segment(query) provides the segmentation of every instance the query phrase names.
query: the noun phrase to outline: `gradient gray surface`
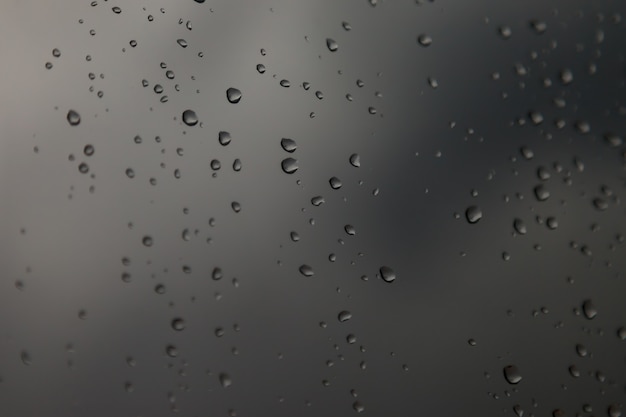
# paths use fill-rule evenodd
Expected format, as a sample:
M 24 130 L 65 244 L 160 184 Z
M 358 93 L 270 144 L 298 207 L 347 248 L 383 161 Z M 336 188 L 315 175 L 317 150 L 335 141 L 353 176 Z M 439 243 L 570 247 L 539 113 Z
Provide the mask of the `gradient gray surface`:
M 624 3 L 619 1 L 380 1 L 242 1 L 74 2 L 4 1 L 0 6 L 0 274 L 0 416 L 217 416 L 352 416 L 461 415 L 515 415 L 515 404 L 527 415 L 548 416 L 560 408 L 568 415 L 607 415 L 626 400 L 626 343 L 617 332 L 626 322 L 624 215 L 626 102 Z M 523 380 L 509 385 L 502 368 L 517 365 Z M 284 174 L 280 162 L 291 157 L 299 161 L 296 173 Z M 392 268 L 397 278 L 389 284 L 377 276 L 382 265 Z M 483 217 L 475 224 L 467 223 L 465 211 L 479 206 Z M 590 298 L 599 312 L 590 320 L 582 311 L 582 303 Z M 298 148 L 291 154 L 280 147 L 282 137 L 294 139 Z M 236 105 L 226 100 L 229 87 L 241 90 L 242 98 Z M 181 113 L 194 110 L 200 123 L 187 127 Z M 66 118 L 70 109 L 80 113 L 80 123 L 72 127 Z M 534 190 L 542 183 L 551 196 L 540 202 Z M 218 142 L 219 131 L 228 131 L 233 139 L 225 147 Z M 526 224 L 526 234 L 514 231 L 516 217 Z M 184 330 L 172 329 L 173 318 L 184 318 Z M 309 264 L 315 275 L 304 277 L 298 268 Z M 531 27 L 533 20 L 546 23 L 543 34 Z M 417 41 L 424 33 L 433 39 L 427 48 Z M 330 177 L 341 179 L 341 189 L 331 189 Z M 353 315 L 347 322 L 337 320 L 343 310 Z M 335 40 L 339 49 L 330 52 L 326 39 Z M 348 161 L 355 152 L 360 158 L 359 168 Z M 581 372 L 576 379 L 567 369 L 574 364 Z M 227 374 L 232 383 L 224 388 L 219 377 Z M 177 357 L 167 356 L 167 346 L 176 346 Z M 221 280 L 211 278 L 215 267 L 222 270 Z M 577 353 L 579 343 L 589 351 L 584 358 Z M 559 223 L 555 230 L 547 226 L 550 216 Z M 318 207 L 310 201 L 318 195 L 325 199 Z M 219 160 L 222 168 L 214 172 L 210 161 Z

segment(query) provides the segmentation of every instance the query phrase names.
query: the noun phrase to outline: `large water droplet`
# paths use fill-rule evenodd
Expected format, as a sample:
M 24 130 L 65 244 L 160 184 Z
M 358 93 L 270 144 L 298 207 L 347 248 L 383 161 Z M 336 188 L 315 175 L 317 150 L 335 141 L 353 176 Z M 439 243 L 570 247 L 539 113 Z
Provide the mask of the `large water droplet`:
M 306 277 L 310 277 L 314 275 L 314 272 L 312 267 L 306 264 L 304 264 L 299 267 L 299 269 L 300 273 Z
M 331 52 L 334 52 L 338 50 L 338 45 L 336 41 L 330 38 L 327 38 L 326 40 L 326 44 L 328 48 Z
M 223 277 L 223 273 L 220 267 L 215 267 L 212 272 L 212 279 L 215 280 L 219 280 Z
M 543 185 L 539 185 L 534 188 L 534 192 L 536 197 L 538 201 L 543 201 L 547 200 L 550 196 L 550 193 L 548 189 Z
M 391 268 L 387 266 L 381 266 L 379 270 L 380 275 L 383 280 L 384 281 L 388 283 L 395 281 L 396 277 L 395 271 Z
M 336 190 L 341 188 L 342 187 L 342 183 L 340 179 L 336 177 L 331 177 L 329 181 L 331 188 Z
M 218 135 L 218 139 L 219 143 L 223 146 L 227 146 L 231 141 L 231 136 L 229 132 L 225 131 L 220 131 Z
M 68 121 L 70 125 L 74 126 L 78 125 L 81 121 L 81 117 L 80 117 L 79 113 L 74 110 L 69 110 L 67 114 L 67 121 Z
M 522 379 L 522 377 L 517 366 L 513 365 L 509 365 L 503 368 L 503 370 L 504 376 L 508 383 L 513 384 L 518 384 Z
M 520 235 L 524 235 L 527 233 L 527 229 L 526 225 L 522 219 L 516 218 L 513 223 L 514 228 L 518 234 L 519 233 Z
M 475 206 L 471 206 L 467 208 L 465 213 L 467 221 L 471 224 L 474 224 L 481 220 L 482 216 L 482 211 L 479 207 Z
M 591 320 L 592 319 L 597 315 L 597 310 L 595 306 L 592 301 L 592 300 L 588 299 L 584 301 L 582 306 L 583 312 L 586 318 Z
M 348 311 L 346 310 L 342 310 L 338 315 L 338 321 L 341 322 L 345 322 L 351 319 L 352 318 L 352 314 Z
M 292 174 L 296 172 L 297 171 L 299 167 L 298 166 L 297 160 L 293 158 L 285 158 L 281 163 L 281 167 L 284 172 L 288 174 Z
M 177 39 L 177 43 L 183 48 L 187 48 L 188 44 L 186 40 L 181 38 L 182 39 Z
M 283 138 L 280 143 L 282 148 L 287 152 L 292 153 L 297 149 L 297 145 L 295 141 L 295 140 L 288 138 Z
M 229 102 L 234 104 L 239 103 L 242 97 L 242 94 L 240 90 L 230 87 L 226 92 L 227 98 Z
M 190 126 L 194 126 L 198 123 L 198 119 L 196 114 L 195 111 L 188 109 L 189 110 L 185 110 L 182 114 L 183 121 L 186 125 Z
M 349 161 L 351 165 L 358 168 L 361 165 L 360 158 L 359 154 L 354 153 L 349 157 Z

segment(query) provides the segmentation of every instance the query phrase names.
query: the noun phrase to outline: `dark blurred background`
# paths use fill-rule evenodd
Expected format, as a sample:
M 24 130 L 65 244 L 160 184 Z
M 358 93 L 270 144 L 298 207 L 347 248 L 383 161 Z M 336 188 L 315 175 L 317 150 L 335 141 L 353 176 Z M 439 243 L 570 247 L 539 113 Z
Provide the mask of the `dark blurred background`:
M 622 415 L 626 394 L 626 310 L 625 209 L 620 200 L 626 183 L 625 3 L 615 0 L 494 1 L 430 0 L 68 1 L 6 0 L 0 4 L 0 342 L 0 416 L 325 416 L 488 415 L 529 416 Z

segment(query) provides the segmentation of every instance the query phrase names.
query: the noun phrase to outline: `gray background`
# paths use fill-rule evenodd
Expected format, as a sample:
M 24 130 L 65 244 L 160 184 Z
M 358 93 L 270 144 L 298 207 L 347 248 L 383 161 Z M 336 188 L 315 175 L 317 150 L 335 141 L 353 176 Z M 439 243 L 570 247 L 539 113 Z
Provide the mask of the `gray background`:
M 626 322 L 624 228 L 625 146 L 609 146 L 607 134 L 625 135 L 625 4 L 620 1 L 438 1 L 379 0 L 374 8 L 369 1 L 183 1 L 117 2 L 8 0 L 0 4 L 0 320 L 0 416 L 8 416 L 196 416 L 351 416 L 358 400 L 365 415 L 513 415 L 516 403 L 529 415 L 550 416 L 558 408 L 570 415 L 607 415 L 608 406 L 626 401 L 626 343 L 616 333 Z M 503 366 L 517 365 L 523 381 L 511 386 L 503 376 Z M 584 300 L 591 299 L 599 312 L 592 321 L 579 312 Z M 383 264 L 394 269 L 398 279 L 388 284 L 376 275 Z M 296 157 L 300 169 L 290 176 L 281 170 L 282 159 Z M 468 224 L 464 211 L 473 204 L 482 210 L 482 220 Z M 201 122 L 191 128 L 181 121 L 185 109 L 193 109 Z M 280 138 L 293 138 L 299 147 L 292 155 L 281 149 Z M 242 90 L 241 102 L 229 104 L 225 93 L 230 86 Z M 542 182 L 550 192 L 550 199 L 539 202 L 532 190 Z M 528 232 L 521 236 L 512 228 L 515 217 L 524 220 Z M 70 109 L 80 113 L 81 123 L 71 127 L 66 117 Z M 233 140 L 226 147 L 217 142 L 219 131 L 229 131 Z M 532 20 L 545 21 L 546 31 L 538 35 L 529 24 Z M 175 332 L 170 320 L 183 317 L 187 328 Z M 428 48 L 416 42 L 421 33 L 433 37 Z M 574 81 L 564 85 L 559 74 L 568 68 Z M 534 125 L 528 112 L 540 112 L 544 122 Z M 298 272 L 303 263 L 314 268 L 310 278 Z M 341 178 L 342 189 L 330 189 L 329 178 Z M 550 231 L 544 221 L 555 216 L 559 228 Z M 352 153 L 360 154 L 360 168 L 348 163 Z M 546 182 L 537 177 L 541 166 L 552 175 Z M 349 322 L 337 321 L 342 310 L 353 313 Z M 215 158 L 222 163 L 215 177 L 209 163 Z M 224 272 L 220 281 L 210 278 L 215 266 Z M 606 211 L 595 208 L 594 198 L 606 200 Z M 337 41 L 338 51 L 328 51 L 326 38 Z M 576 364 L 582 375 L 574 379 L 567 369 Z M 223 372 L 233 381 L 227 388 L 219 383 Z M 167 356 L 167 345 L 176 345 L 178 357 Z M 587 357 L 577 355 L 577 343 L 587 347 Z M 311 205 L 314 196 L 324 196 L 324 205 Z M 151 248 L 141 244 L 145 235 L 154 238 Z M 579 122 L 589 123 L 589 133 L 575 128 Z M 82 151 L 88 143 L 96 148 L 90 157 Z M 353 237 L 343 230 L 348 223 L 357 229 Z M 499 32 L 504 25 L 512 32 L 506 40 Z M 238 173 L 231 166 L 238 157 L 243 165 Z M 166 294 L 155 293 L 156 284 L 165 284 Z M 532 149 L 532 159 L 524 157 L 521 147 Z M 593 413 L 583 413 L 582 404 L 592 405 Z

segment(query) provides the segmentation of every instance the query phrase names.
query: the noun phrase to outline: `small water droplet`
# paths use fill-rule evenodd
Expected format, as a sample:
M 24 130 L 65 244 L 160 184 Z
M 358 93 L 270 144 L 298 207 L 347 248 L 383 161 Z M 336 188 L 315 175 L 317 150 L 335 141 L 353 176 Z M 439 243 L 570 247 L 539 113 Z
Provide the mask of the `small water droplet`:
M 426 34 L 422 34 L 418 36 L 418 42 L 421 46 L 426 47 L 430 46 L 432 43 L 432 37 Z
M 171 327 L 175 330 L 177 331 L 181 331 L 185 329 L 186 325 L 184 319 L 180 318 L 174 318 L 171 323 Z
M 344 30 L 348 31 L 352 30 L 352 26 L 348 22 L 344 21 L 342 23 L 342 28 L 343 26 Z
M 511 37 L 512 33 L 512 31 L 510 27 L 506 26 L 501 26 L 498 28 L 498 32 L 502 39 L 508 39 Z
M 281 86 L 286 88 L 290 87 L 290 81 L 286 80 L 287 79 L 282 79 L 279 83 Z
M 259 73 L 261 74 L 265 73 L 266 69 L 264 65 L 262 64 L 257 64 L 256 68 Z
M 565 69 L 560 72 L 560 78 L 563 84 L 566 84 L 564 85 L 570 84 L 573 80 L 573 74 L 571 70 L 569 69 Z
M 318 207 L 323 204 L 325 203 L 325 199 L 321 196 L 316 196 L 311 199 L 311 203 L 315 206 Z
M 226 388 L 232 385 L 232 380 L 228 374 L 224 373 L 220 373 L 219 375 L 219 379 L 220 383 L 223 388 Z
M 168 345 L 165 350 L 167 355 L 170 357 L 174 358 L 178 356 L 178 352 L 177 348 L 173 345 Z
M 61 53 L 59 49 L 58 48 L 54 48 L 52 51 L 52 55 L 57 58 L 61 56 Z
M 81 122 L 81 118 L 79 114 L 79 113 L 74 110 L 69 110 L 67 114 L 67 120 L 71 126 L 75 126 L 79 124 Z
M 153 244 L 153 238 L 150 236 L 144 236 L 142 239 L 142 241 L 143 245 L 147 247 L 151 247 Z
M 215 280 L 219 280 L 223 278 L 223 273 L 220 267 L 215 267 L 212 272 L 212 279 Z
M 116 7 L 112 7 L 112 11 L 116 14 L 120 14 L 122 11 L 120 7 L 114 6 Z
M 239 103 L 242 97 L 242 94 L 240 90 L 230 87 L 232 88 L 228 88 L 226 92 L 227 98 L 229 102 L 234 104 Z
M 353 409 L 358 413 L 364 412 L 365 410 L 365 408 L 361 402 L 357 401 L 353 403 Z M 370 2 L 376 1 L 374 0 L 370 0 Z M 374 4 L 375 6 L 375 3 Z
M 182 39 L 177 39 L 177 43 L 183 48 L 187 48 L 188 44 L 186 40 L 181 38 Z
M 29 352 L 25 350 L 22 350 L 20 356 L 22 363 L 27 366 L 32 364 L 32 358 Z

